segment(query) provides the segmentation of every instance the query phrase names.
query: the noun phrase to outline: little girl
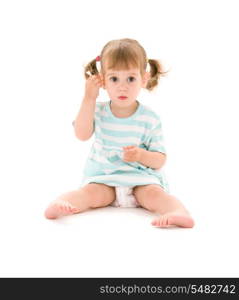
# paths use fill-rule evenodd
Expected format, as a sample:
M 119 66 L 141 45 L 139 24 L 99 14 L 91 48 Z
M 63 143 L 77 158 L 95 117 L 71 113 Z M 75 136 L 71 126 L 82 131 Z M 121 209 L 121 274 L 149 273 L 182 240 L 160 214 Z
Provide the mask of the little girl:
M 95 132 L 95 139 L 86 163 L 80 189 L 63 194 L 50 204 L 45 213 L 46 218 L 53 219 L 63 216 L 82 212 L 94 208 L 104 207 L 110 205 L 124 207 L 141 207 L 156 213 L 156 217 L 151 224 L 158 227 L 176 226 L 190 228 L 194 226 L 194 222 L 189 213 L 180 201 L 169 193 L 168 183 L 162 170 L 166 160 L 166 152 L 163 143 L 162 127 L 159 115 L 146 105 L 143 105 L 136 99 L 142 87 L 151 90 L 158 85 L 158 80 L 164 73 L 158 60 L 148 59 L 145 50 L 136 40 L 126 39 L 109 41 L 102 50 L 100 55 L 91 61 L 85 68 L 85 75 L 86 81 L 84 97 L 81 104 L 80 110 L 73 124 L 76 137 L 82 141 L 87 141 Z M 105 102 L 96 102 L 100 88 L 106 89 L 110 100 Z

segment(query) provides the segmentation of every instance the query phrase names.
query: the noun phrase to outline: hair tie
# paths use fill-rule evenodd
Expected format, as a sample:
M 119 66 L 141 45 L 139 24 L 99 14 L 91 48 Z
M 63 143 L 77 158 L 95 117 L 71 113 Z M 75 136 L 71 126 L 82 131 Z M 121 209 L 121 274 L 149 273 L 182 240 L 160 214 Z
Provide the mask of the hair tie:
M 100 62 L 101 58 L 102 57 L 98 56 L 96 58 L 96 67 L 99 73 L 100 73 L 101 69 L 101 63 Z

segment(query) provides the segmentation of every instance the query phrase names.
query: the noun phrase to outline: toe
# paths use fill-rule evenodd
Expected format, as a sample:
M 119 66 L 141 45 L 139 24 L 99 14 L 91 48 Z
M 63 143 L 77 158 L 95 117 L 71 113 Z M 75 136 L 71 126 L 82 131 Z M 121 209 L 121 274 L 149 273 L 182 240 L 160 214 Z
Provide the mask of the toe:
M 160 217 L 159 225 L 160 227 L 164 227 L 164 217 L 162 217 L 164 216 Z
M 160 226 L 159 225 L 159 220 L 158 219 L 154 219 L 151 224 L 156 227 Z
M 167 217 L 163 217 L 162 220 L 162 225 L 160 226 L 165 227 L 166 227 L 167 219 Z
M 70 213 L 70 206 L 68 205 L 65 206 L 65 211 L 67 214 Z
M 154 220 L 150 223 L 154 226 L 156 225 L 156 220 Z

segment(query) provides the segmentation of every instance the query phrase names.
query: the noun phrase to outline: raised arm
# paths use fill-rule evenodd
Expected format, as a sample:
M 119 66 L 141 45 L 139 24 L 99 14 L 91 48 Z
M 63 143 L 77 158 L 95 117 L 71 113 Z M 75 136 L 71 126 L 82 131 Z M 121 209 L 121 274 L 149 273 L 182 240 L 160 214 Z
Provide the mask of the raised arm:
M 99 90 L 102 85 L 102 83 L 101 79 L 99 75 L 97 76 L 96 75 L 89 77 L 86 81 L 85 96 L 84 94 L 80 109 L 73 124 L 75 132 L 76 137 L 82 141 L 86 141 L 87 140 L 91 137 L 94 132 L 94 116 L 95 112 L 96 100 L 99 94 Z

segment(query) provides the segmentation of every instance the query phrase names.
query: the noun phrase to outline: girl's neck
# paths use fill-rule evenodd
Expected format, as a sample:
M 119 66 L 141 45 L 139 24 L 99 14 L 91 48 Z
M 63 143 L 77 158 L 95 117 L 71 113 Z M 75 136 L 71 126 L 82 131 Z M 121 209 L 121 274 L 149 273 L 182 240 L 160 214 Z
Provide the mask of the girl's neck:
M 128 107 L 124 108 L 120 107 L 116 107 L 111 100 L 110 104 L 111 110 L 111 111 L 115 117 L 122 118 L 126 118 L 131 116 L 137 109 L 139 104 L 137 100 L 135 102 Z

